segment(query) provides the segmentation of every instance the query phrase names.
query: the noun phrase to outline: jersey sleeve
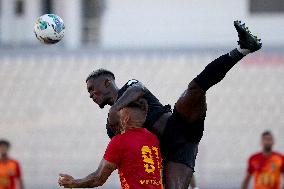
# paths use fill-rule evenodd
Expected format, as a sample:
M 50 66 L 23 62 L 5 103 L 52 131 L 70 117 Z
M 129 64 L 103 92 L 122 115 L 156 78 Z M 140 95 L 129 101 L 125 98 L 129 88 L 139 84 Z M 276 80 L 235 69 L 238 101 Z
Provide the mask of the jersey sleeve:
M 249 174 L 253 174 L 254 170 L 254 168 L 252 164 L 252 159 L 254 158 L 250 157 L 247 164 L 247 171 Z
M 16 167 L 16 171 L 15 176 L 17 178 L 21 178 L 21 171 L 20 166 L 18 162 L 15 162 Z
M 139 81 L 135 79 L 133 79 L 129 80 L 119 91 L 118 94 L 118 98 L 120 98 L 127 89 L 131 86 L 137 83 L 139 83 Z
M 117 165 L 118 166 L 122 158 L 123 151 L 122 147 L 124 146 L 120 143 L 122 142 L 118 139 L 120 138 L 119 135 L 118 136 L 114 136 L 109 143 L 106 150 L 104 155 L 104 159 Z
M 135 79 L 132 79 L 128 81 L 125 85 L 128 87 L 133 85 L 134 84 L 138 83 L 139 81 Z
M 282 155 L 282 163 L 281 172 L 284 173 L 284 155 Z

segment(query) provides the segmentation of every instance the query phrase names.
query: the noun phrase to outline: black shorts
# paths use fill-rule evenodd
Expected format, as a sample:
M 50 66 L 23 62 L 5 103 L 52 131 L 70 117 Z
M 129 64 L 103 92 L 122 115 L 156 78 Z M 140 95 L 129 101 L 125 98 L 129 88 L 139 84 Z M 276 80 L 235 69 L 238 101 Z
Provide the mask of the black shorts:
M 175 162 L 182 163 L 188 166 L 194 170 L 195 165 L 195 161 L 198 151 L 198 145 L 203 135 L 204 128 L 204 124 L 205 116 L 201 119 L 194 122 L 189 122 L 183 117 L 178 113 L 176 109 L 174 109 L 172 114 L 169 118 L 162 137 L 161 136 L 161 141 L 160 145 L 162 154 L 165 161 L 170 161 Z

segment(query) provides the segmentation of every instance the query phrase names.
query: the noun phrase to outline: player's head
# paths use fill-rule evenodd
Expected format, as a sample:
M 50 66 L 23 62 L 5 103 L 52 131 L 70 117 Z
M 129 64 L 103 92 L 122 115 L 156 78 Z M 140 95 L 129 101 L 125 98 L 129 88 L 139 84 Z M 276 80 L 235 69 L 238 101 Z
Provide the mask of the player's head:
M 264 152 L 271 152 L 272 150 L 272 148 L 274 143 L 274 139 L 272 133 L 269 131 L 264 131 L 262 134 L 261 138 L 261 142 L 262 146 Z
M 90 95 L 90 97 L 95 103 L 99 105 L 100 108 L 104 108 L 105 105 L 113 105 L 115 100 L 117 96 L 117 88 L 115 82 L 115 77 L 113 73 L 112 72 L 105 69 L 99 69 L 90 73 L 86 80 L 87 85 L 87 89 Z
M 140 99 L 127 105 L 127 106 L 119 111 L 122 128 L 125 129 L 133 127 L 143 127 L 144 122 L 145 122 L 148 110 L 148 105 L 146 100 L 142 98 L 140 98 Z
M 2 139 L 0 139 L 0 158 L 6 158 L 8 156 L 8 152 L 10 147 L 10 145 L 9 141 Z

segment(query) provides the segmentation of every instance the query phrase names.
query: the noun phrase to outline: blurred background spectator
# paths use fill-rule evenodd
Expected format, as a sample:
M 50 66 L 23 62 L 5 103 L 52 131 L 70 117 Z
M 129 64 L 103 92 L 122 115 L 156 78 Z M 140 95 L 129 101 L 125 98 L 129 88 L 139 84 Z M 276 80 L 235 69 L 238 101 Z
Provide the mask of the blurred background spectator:
M 254 154 L 249 158 L 248 162 L 247 173 L 242 184 L 242 189 L 247 189 L 251 178 L 253 177 L 254 181 L 254 189 L 278 189 L 282 188 L 282 175 L 284 172 L 284 156 L 281 154 L 273 150 L 274 140 L 272 133 L 270 131 L 266 131 L 262 133 L 261 140 L 262 151 Z
M 0 189 L 24 189 L 23 184 L 21 173 L 21 171 L 19 163 L 14 159 L 13 159 L 9 156 L 10 144 L 7 140 L 0 139 Z

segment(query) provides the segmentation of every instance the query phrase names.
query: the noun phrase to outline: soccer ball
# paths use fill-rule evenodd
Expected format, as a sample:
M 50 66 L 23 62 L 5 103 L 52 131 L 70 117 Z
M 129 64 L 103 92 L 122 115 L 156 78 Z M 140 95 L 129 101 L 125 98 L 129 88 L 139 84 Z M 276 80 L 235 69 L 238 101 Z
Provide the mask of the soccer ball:
M 46 14 L 42 16 L 41 16 L 38 18 L 37 19 L 34 27 L 34 31 L 35 35 L 39 41 L 45 44 L 54 44 L 58 42 L 64 37 L 65 27 L 63 20 L 57 15 L 53 14 Z

